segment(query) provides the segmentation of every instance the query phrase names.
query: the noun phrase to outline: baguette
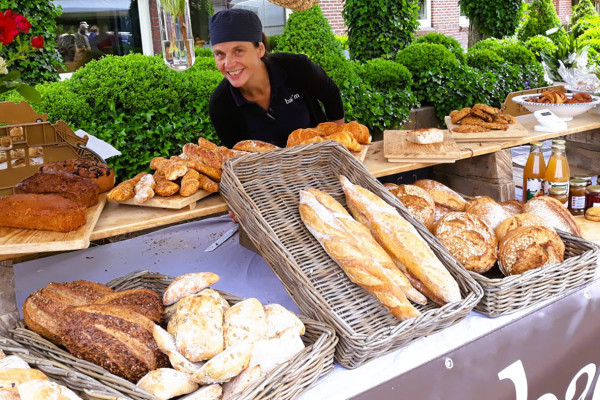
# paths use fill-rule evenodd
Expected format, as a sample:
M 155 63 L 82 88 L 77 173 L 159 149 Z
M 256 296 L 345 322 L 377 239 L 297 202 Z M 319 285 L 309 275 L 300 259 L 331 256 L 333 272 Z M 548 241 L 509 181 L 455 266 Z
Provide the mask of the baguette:
M 398 270 L 385 252 L 375 242 L 372 237 L 369 241 L 362 232 L 351 229 L 339 220 L 342 219 L 353 226 L 357 226 L 356 221 L 352 222 L 350 216 L 345 213 L 335 213 L 320 202 L 315 196 L 313 191 L 301 191 L 299 209 L 302 220 L 308 229 L 325 250 L 347 275 L 351 281 L 361 286 L 372 294 L 396 317 L 403 320 L 419 316 L 420 312 L 408 301 L 405 294 L 394 278 L 397 274 Z
M 398 211 L 371 192 L 357 185 L 353 185 L 346 177 L 340 175 L 340 182 L 345 193 L 348 206 L 353 216 L 369 228 L 375 238 L 390 255 L 400 268 L 409 272 L 411 276 L 418 280 L 434 294 L 436 298 L 445 303 L 460 301 L 461 296 L 458 284 L 412 225 L 399 215 Z

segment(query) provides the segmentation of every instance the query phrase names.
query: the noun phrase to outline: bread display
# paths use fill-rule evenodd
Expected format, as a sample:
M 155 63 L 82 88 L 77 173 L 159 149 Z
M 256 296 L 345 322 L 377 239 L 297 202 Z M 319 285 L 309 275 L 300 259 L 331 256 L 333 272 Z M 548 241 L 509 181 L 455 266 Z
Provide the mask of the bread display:
M 542 217 L 534 214 L 522 213 L 523 214 L 518 214 L 508 218 L 498 225 L 495 232 L 498 242 L 502 242 L 507 235 L 512 231 L 518 228 L 525 226 L 543 226 L 548 228 L 553 229 L 551 225 L 545 221 Z
M 578 226 L 569 211 L 557 200 L 548 196 L 540 196 L 530 199 L 524 206 L 523 213 L 528 213 L 535 214 L 541 217 L 554 228 L 570 233 L 577 236 L 581 237 L 581 232 Z
M 433 230 L 435 235 L 455 258 L 468 270 L 479 273 L 484 273 L 491 269 L 495 264 L 497 260 L 497 251 L 498 243 L 494 231 L 476 215 L 463 212 L 451 212 L 442 217 L 436 224 Z
M 439 304 L 444 304 L 462 300 L 458 284 L 452 276 L 413 226 L 400 216 L 397 210 L 371 192 L 357 185 L 353 185 L 348 179 L 342 176 L 340 180 L 346 197 L 346 201 L 353 216 L 370 229 L 374 237 L 391 256 L 394 261 L 409 278 L 418 283 L 415 287 L 422 290 L 430 299 Z
M 99 189 L 99 193 L 104 193 L 112 189 L 115 183 L 115 178 L 114 171 L 111 167 L 104 163 L 80 158 L 81 159 L 67 160 L 44 164 L 40 168 L 40 172 L 44 173 L 51 172 L 66 172 L 90 179 L 98 184 Z
M 417 144 L 431 144 L 440 143 L 444 141 L 444 137 L 445 131 L 440 129 L 434 128 L 422 128 L 420 129 L 413 130 L 406 132 L 406 140 L 412 143 Z
M 55 194 L 16 194 L 0 198 L 0 226 L 15 228 L 45 230 L 61 232 L 68 232 L 76 230 L 86 224 L 86 208 L 70 200 Z
M 426 179 L 414 181 L 413 185 L 420 187 L 428 192 L 431 196 L 435 203 L 448 208 L 453 211 L 464 211 L 467 202 L 457 193 L 448 187 L 437 181 Z
M 45 173 L 37 173 L 19 182 L 15 187 L 15 193 L 56 194 L 72 201 L 86 208 L 98 204 L 99 188 L 98 184 L 91 180 L 74 174 L 63 172 L 47 172 Z
M 469 201 L 465 207 L 465 212 L 477 215 L 484 222 L 494 231 L 499 224 L 510 216 L 506 209 L 491 198 L 487 196 L 476 196 Z
M 562 262 L 564 258 L 565 246 L 558 234 L 551 229 L 541 226 L 524 226 L 511 231 L 500 244 L 499 249 L 499 265 L 500 269 L 504 275 L 509 275 L 520 274 L 532 269 Z
M 414 185 L 393 185 L 396 187 L 389 188 L 390 192 L 396 196 L 416 219 L 424 225 L 427 229 L 431 230 L 435 220 L 435 211 L 436 209 L 434 200 L 426 190 Z

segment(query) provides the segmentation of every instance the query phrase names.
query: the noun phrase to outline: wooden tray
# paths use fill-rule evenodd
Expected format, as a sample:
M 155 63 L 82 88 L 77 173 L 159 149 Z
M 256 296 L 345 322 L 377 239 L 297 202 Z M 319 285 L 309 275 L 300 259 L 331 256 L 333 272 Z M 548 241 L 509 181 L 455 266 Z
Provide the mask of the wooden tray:
M 164 197 L 156 195 L 142 204 L 137 203 L 133 198 L 121 202 L 117 202 L 110 200 L 109 201 L 119 204 L 124 204 L 128 205 L 172 209 L 182 209 L 188 205 L 190 210 L 196 208 L 196 202 L 212 194 L 211 192 L 200 190 L 193 195 L 186 197 L 177 194 L 172 196 Z
M 600 222 L 588 220 L 583 216 L 575 216 L 574 219 L 579 227 L 582 233 L 582 237 L 590 241 L 600 244 Z
M 461 156 L 461 152 L 448 130 L 444 131 L 444 141 L 440 143 L 430 144 L 416 144 L 407 140 L 407 134 L 408 130 L 386 130 L 384 133 L 384 155 L 389 162 L 424 162 L 447 163 L 452 163 Z
M 10 254 L 31 253 L 53 251 L 64 251 L 88 248 L 90 241 L 90 236 L 106 203 L 106 195 L 102 194 L 99 198 L 98 204 L 87 209 L 86 224 L 77 230 L 65 233 L 59 232 L 37 230 L 0 227 L 0 254 Z
M 457 142 L 489 141 L 501 141 L 529 136 L 529 131 L 521 124 L 517 120 L 514 124 L 510 124 L 508 129 L 506 131 L 500 130 L 495 130 L 484 132 L 462 133 L 452 131 L 452 129 L 458 125 L 452 123 L 450 117 L 446 115 L 445 120 L 446 125 L 450 131 L 453 139 Z

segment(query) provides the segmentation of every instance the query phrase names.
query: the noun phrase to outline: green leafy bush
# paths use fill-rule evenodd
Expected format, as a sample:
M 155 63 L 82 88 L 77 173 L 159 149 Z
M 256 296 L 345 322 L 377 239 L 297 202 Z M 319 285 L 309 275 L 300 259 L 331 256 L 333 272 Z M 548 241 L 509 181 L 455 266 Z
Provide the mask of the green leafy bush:
M 596 26 L 596 27 L 591 28 L 584 32 L 579 38 L 579 40 L 584 41 L 591 39 L 600 39 L 600 26 Z
M 459 63 L 454 54 L 449 50 L 440 44 L 420 43 L 412 44 L 397 54 L 396 58 L 396 62 L 404 65 L 412 72 L 420 72 L 432 68 L 456 67 Z
M 274 52 L 275 50 L 276 52 L 279 45 L 280 35 L 271 35 L 273 36 L 269 36 L 268 39 L 269 51 Z
M 61 15 L 61 11 L 55 6 L 53 2 L 45 0 L 2 0 L 0 3 L 0 11 L 11 9 L 27 18 L 32 25 L 29 33 L 33 36 L 41 35 L 44 39 L 44 48 L 40 51 L 36 51 L 28 54 L 26 59 L 15 62 L 15 66 L 21 73 L 21 78 L 23 82 L 33 85 L 48 81 L 56 81 L 60 78 L 56 69 L 62 66 L 62 61 L 60 55 L 56 49 L 55 32 L 56 34 L 56 19 Z M 16 53 L 17 47 L 16 40 L 14 42 L 4 47 L 3 51 L 10 55 Z
M 346 35 L 334 35 L 336 40 L 339 42 L 343 50 L 348 50 L 348 36 Z
M 474 49 L 487 49 L 495 51 L 499 50 L 502 46 L 502 44 L 499 39 L 493 38 L 488 38 L 486 39 L 478 42 L 469 49 L 469 50 Z
M 494 37 L 501 38 L 505 36 L 513 35 L 519 23 L 521 15 L 521 0 L 488 0 L 484 1 L 478 0 L 459 0 L 461 10 L 465 13 L 469 20 L 484 37 Z
M 514 64 L 523 66 L 528 65 L 532 65 L 537 63 L 535 56 L 532 52 L 522 45 L 518 44 L 512 44 L 503 46 L 499 50 L 499 55 L 503 57 L 507 62 Z
M 214 57 L 210 56 L 212 57 L 200 57 L 196 58 L 196 60 L 192 68 L 196 68 L 204 70 L 211 70 L 218 71 Z
M 447 48 L 449 50 L 453 52 L 457 59 L 462 63 L 465 59 L 465 54 L 463 49 L 460 44 L 455 38 L 436 32 L 431 32 L 427 34 L 417 37 L 413 42 L 413 44 L 421 43 L 440 44 Z
M 194 49 L 196 58 L 201 57 L 214 57 L 212 49 L 209 47 L 195 47 Z
M 362 61 L 381 57 L 393 59 L 396 53 L 412 42 L 415 33 L 419 27 L 418 19 L 418 2 L 414 0 L 399 0 L 395 1 L 381 0 L 346 0 L 344 4 L 343 15 L 348 27 L 348 42 L 351 59 Z
M 503 57 L 499 55 L 494 51 L 490 49 L 484 48 L 470 48 L 467 54 L 467 64 L 472 67 L 483 70 L 488 69 L 495 69 L 502 65 L 505 61 Z
M 600 26 L 600 16 L 595 15 L 593 16 L 587 16 L 579 19 L 576 23 L 572 25 L 572 31 L 576 37 L 580 36 L 589 29 Z
M 374 59 L 366 62 L 362 67 L 359 72 L 360 77 L 368 84 L 373 87 L 379 89 L 389 89 L 401 87 L 405 88 L 410 85 L 412 78 L 410 71 L 403 65 L 390 60 L 378 59 Z
M 525 22 L 518 33 L 518 38 L 524 42 L 531 37 L 541 34 L 543 34 L 548 30 L 560 26 L 560 21 L 553 3 L 552 0 L 534 0 L 529 7 Z
M 552 41 L 552 40 L 545 36 L 541 35 L 537 35 L 528 39 L 523 45 L 532 52 L 535 56 L 538 61 L 541 61 L 541 53 L 544 52 L 548 53 L 556 49 L 556 45 Z
M 572 24 L 576 24 L 581 19 L 587 17 L 593 17 L 598 15 L 594 6 L 591 0 L 579 0 L 578 4 L 572 8 L 571 21 Z

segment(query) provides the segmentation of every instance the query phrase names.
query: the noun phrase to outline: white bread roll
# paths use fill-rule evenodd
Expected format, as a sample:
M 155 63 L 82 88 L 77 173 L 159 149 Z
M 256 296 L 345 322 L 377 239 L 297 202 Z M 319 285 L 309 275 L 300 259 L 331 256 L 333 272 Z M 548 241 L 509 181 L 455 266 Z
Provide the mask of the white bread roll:
M 175 370 L 191 375 L 197 371 L 204 363 L 193 363 L 186 358 L 178 351 L 177 351 L 175 339 L 171 334 L 158 325 L 154 325 L 153 336 L 159 349 L 168 356 L 171 364 Z
M 201 272 L 197 273 L 191 273 L 179 276 L 172 281 L 165 291 L 163 298 L 163 304 L 167 306 L 172 304 L 178 301 L 184 297 L 191 294 L 197 293 L 211 286 L 219 281 L 219 276 L 216 274 L 208 272 Z
M 265 313 L 263 306 L 256 298 L 249 298 L 239 302 L 227 310 L 224 315 L 224 335 L 225 347 L 230 347 L 242 341 L 247 341 L 253 343 L 263 338 L 266 334 L 267 328 Z
M 190 379 L 190 375 L 168 368 L 160 368 L 149 372 L 139 380 L 136 386 L 162 400 L 166 400 L 178 396 L 196 391 L 199 387 L 199 385 Z
M 198 390 L 178 399 L 179 400 L 220 400 L 223 392 L 221 385 L 217 384 L 202 387 Z
M 300 337 L 294 328 L 289 328 L 278 337 L 270 339 L 264 339 L 255 343 L 250 362 L 249 367 L 260 365 L 263 375 L 267 374 L 279 365 L 289 360 L 304 349 L 304 345 Z
M 20 357 L 16 355 L 11 355 L 0 359 L 0 370 L 11 369 L 26 369 L 30 368 L 29 364 Z
M 21 400 L 83 400 L 78 395 L 66 387 L 47 380 L 30 380 L 19 385 L 18 390 Z
M 271 338 L 279 336 L 284 331 L 289 328 L 295 328 L 300 335 L 304 335 L 305 331 L 305 327 L 301 320 L 292 312 L 279 304 L 272 303 L 264 306 L 267 329 L 265 336 L 267 338 Z
M 205 364 L 191 377 L 193 381 L 203 385 L 226 382 L 229 381 L 236 376 L 242 371 L 248 367 L 252 354 L 254 344 L 247 341 L 242 341 L 226 349 L 211 359 Z
M 237 376 L 229 382 L 224 383 L 222 387 L 223 389 L 222 400 L 228 400 L 238 394 L 242 392 L 253 382 L 259 379 L 263 376 L 262 369 L 260 365 L 256 365 L 254 366 L 250 366 L 243 371 Z

